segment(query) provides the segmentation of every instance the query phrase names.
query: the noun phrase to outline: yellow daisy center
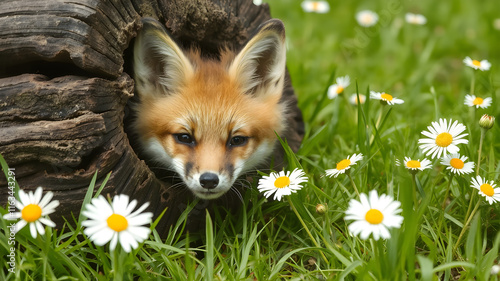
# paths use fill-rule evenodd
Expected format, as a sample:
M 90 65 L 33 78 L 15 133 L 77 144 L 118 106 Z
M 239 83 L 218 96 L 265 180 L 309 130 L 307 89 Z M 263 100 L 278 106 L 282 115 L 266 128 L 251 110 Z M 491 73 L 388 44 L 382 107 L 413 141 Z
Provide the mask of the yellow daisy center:
M 462 169 L 464 166 L 464 162 L 458 158 L 453 158 L 450 160 L 450 164 L 453 168 L 458 169 Z
M 421 167 L 421 163 L 419 161 L 415 160 L 412 160 L 408 161 L 406 165 L 407 165 L 408 168 L 419 168 Z
M 365 97 L 360 95 L 359 97 L 359 101 L 362 105 L 365 101 Z M 357 106 L 358 104 L 358 99 L 356 95 L 355 94 L 354 100 L 354 102 Z
M 481 62 L 477 60 L 472 60 L 472 64 L 479 67 L 480 65 L 481 67 Z
M 452 135 L 446 132 L 443 132 L 437 136 L 435 141 L 436 145 L 440 146 L 441 147 L 446 147 L 450 145 L 452 143 L 453 139 Z
M 117 232 L 120 232 L 128 228 L 128 222 L 127 220 L 124 216 L 117 214 L 112 214 L 112 215 L 108 217 L 107 221 L 108 227 Z
M 337 91 L 336 89 L 337 94 L 339 94 L 343 92 L 344 90 L 344 88 L 343 87 L 339 85 L 338 87 L 337 85 Z
M 42 211 L 41 207 L 35 204 L 29 204 L 22 209 L 21 213 L 22 219 L 26 221 L 27 222 L 33 222 L 37 220 L 41 217 Z
M 342 170 L 347 168 L 351 163 L 352 162 L 348 159 L 345 159 L 343 160 L 338 163 L 337 162 L 336 169 L 338 170 Z
M 493 187 L 489 184 L 485 183 L 480 186 L 480 190 L 486 195 L 490 197 L 492 197 L 494 195 L 494 191 Z
M 384 216 L 383 215 L 379 210 L 375 209 L 371 209 L 366 213 L 365 218 L 365 220 L 371 224 L 380 224 L 383 220 Z
M 312 10 L 315 11 L 319 10 L 319 2 L 315 1 L 313 2 L 312 3 Z
M 282 188 L 286 187 L 290 185 L 290 181 L 289 177 L 285 176 L 281 176 L 275 180 L 274 185 L 277 188 Z
M 364 14 L 361 19 L 362 22 L 366 24 L 371 24 L 373 21 L 373 16 L 369 14 Z
M 381 98 L 388 101 L 392 101 L 393 99 L 394 98 L 390 95 L 386 93 L 382 93 L 381 96 Z
M 473 105 L 479 105 L 483 104 L 483 99 L 479 97 L 476 97 L 473 101 Z

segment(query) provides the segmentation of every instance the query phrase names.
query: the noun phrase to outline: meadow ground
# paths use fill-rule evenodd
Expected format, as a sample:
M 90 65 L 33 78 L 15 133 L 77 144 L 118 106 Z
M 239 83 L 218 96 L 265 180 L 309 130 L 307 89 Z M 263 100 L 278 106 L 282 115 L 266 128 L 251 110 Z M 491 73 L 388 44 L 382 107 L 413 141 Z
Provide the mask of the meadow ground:
M 330 10 L 324 14 L 304 12 L 300 1 L 269 0 L 272 15 L 285 21 L 288 42 L 288 67 L 306 123 L 306 135 L 298 154 L 289 154 L 288 172 L 300 167 L 308 178 L 301 190 L 279 201 L 263 198 L 255 187 L 244 194 L 245 202 L 252 202 L 238 213 L 207 216 L 206 233 L 187 236 L 181 234 L 185 221 L 183 216 L 163 242 L 153 230 L 150 238 L 128 254 L 120 246 L 113 252 L 106 246 L 97 246 L 82 234 L 81 220 L 66 227 L 63 234 L 46 227 L 47 234 L 32 238 L 27 227 L 17 234 L 16 273 L 0 270 L 0 280 L 474 280 L 499 280 L 499 274 L 494 272 L 499 262 L 500 202 L 495 202 L 500 184 L 500 137 L 498 99 L 500 91 L 500 51 L 500 15 L 497 1 L 329 1 Z M 428 138 L 423 132 L 441 118 L 464 124 L 462 138 L 449 129 L 454 141 L 468 140 L 458 145 L 460 155 L 468 157 L 463 167 L 454 163 L 463 174 L 454 173 L 437 157 L 423 153 L 418 140 Z M 389 221 L 379 222 L 384 217 L 367 216 L 366 206 L 351 204 L 373 191 L 391 196 L 401 204 L 395 214 L 383 209 L 384 203 L 370 209 L 380 209 Z M 360 10 L 372 10 L 378 14 L 378 22 L 372 27 L 361 27 L 354 17 Z M 328 96 L 328 89 L 338 77 L 350 76 L 350 84 L 332 100 Z M 402 100 L 402 104 L 385 105 L 370 97 L 370 91 L 385 93 Z M 465 106 L 466 95 L 493 99 L 487 109 Z M 334 169 L 342 170 L 348 156 L 361 153 L 364 157 L 356 162 L 352 161 L 347 172 L 329 177 L 325 170 Z M 462 62 L 468 56 L 475 60 L 488 60 L 492 66 L 488 71 L 476 70 Z M 478 123 L 483 114 L 497 117 L 497 123 L 484 134 Z M 422 26 L 405 22 L 405 13 L 423 14 L 427 21 Z M 0 233 L 0 253 L 3 259 L 9 254 L 8 231 Z M 368 97 L 362 106 L 352 105 L 349 99 L 354 92 Z M 352 227 L 353 219 L 345 217 L 348 208 L 361 223 L 359 228 Z M 479 182 L 480 194 L 471 182 L 478 175 L 487 182 Z M 369 229 L 384 238 L 363 237 Z M 192 248 L 190 243 L 201 239 L 203 246 Z M 387 234 L 380 226 L 385 223 L 392 226 Z M 444 138 L 439 143 L 443 149 L 451 140 Z M 6 229 L 7 221 L 0 219 L 1 229 Z M 467 162 L 476 164 L 469 172 Z

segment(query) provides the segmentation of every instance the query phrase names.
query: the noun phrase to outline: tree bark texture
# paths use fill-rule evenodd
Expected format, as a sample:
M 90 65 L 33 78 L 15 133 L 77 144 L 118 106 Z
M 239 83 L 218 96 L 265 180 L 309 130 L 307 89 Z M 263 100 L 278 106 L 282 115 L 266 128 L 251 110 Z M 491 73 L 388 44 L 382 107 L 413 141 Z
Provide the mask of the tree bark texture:
M 141 26 L 141 17 L 153 17 L 163 23 L 184 47 L 198 46 L 205 54 L 215 54 L 223 46 L 239 49 L 260 24 L 271 18 L 267 4 L 256 6 L 249 0 L 43 0 L 1 0 L 0 5 L 0 152 L 11 168 L 15 168 L 16 179 L 22 189 L 30 190 L 40 186 L 55 193 L 55 198 L 61 202 L 54 220 L 61 223 L 60 214 L 70 219 L 70 214 L 78 215 L 83 199 L 94 173 L 98 171 L 98 185 L 110 171 L 112 175 L 102 193 L 111 195 L 125 193 L 142 203 L 150 202 L 149 210 L 158 215 L 168 206 L 168 211 L 157 227 L 160 232 L 165 231 L 187 204 L 187 192 L 181 192 L 167 181 L 161 181 L 137 155 L 127 135 L 125 114 L 128 110 L 128 101 L 134 94 L 134 84 L 130 74 L 131 43 Z M 291 105 L 289 123 L 292 128 L 285 137 L 292 148 L 297 150 L 303 135 L 302 117 L 289 78 L 283 96 Z M 0 176 L 0 205 L 6 205 L 8 188 L 5 178 Z

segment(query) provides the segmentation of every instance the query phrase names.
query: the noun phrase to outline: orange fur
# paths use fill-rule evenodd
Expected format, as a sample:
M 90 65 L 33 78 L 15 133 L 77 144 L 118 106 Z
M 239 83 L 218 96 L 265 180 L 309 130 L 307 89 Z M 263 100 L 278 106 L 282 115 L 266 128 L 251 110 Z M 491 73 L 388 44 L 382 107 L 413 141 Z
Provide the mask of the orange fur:
M 252 77 L 242 77 L 232 66 L 237 55 L 229 51 L 223 51 L 219 60 L 201 58 L 199 52 L 192 51 L 182 56 L 172 58 L 180 61 L 172 63 L 171 71 L 176 72 L 175 88 L 160 80 L 155 87 L 146 86 L 144 81 L 151 81 L 154 77 L 137 77 L 140 101 L 136 106 L 137 116 L 135 127 L 142 145 L 153 154 L 163 154 L 163 159 L 179 173 L 188 187 L 199 197 L 210 199 L 218 197 L 228 190 L 239 175 L 267 158 L 276 140 L 275 134 L 283 132 L 286 106 L 280 103 L 283 77 L 272 80 L 272 87 L 257 86 L 251 94 L 246 90 Z M 220 179 L 220 190 L 214 187 L 214 192 L 204 191 L 198 184 L 200 174 L 209 172 L 216 174 Z M 176 134 L 187 134 L 195 140 L 196 145 L 187 145 L 176 140 Z M 227 141 L 236 136 L 248 138 L 246 145 L 236 146 L 229 146 Z M 188 65 L 191 64 L 193 72 L 176 69 L 176 65 Z M 137 58 L 139 64 L 144 58 Z M 171 48 L 177 47 L 168 42 Z M 169 61 L 165 61 L 167 70 Z M 248 52 L 252 52 L 251 45 Z M 140 70 L 147 69 L 147 65 Z

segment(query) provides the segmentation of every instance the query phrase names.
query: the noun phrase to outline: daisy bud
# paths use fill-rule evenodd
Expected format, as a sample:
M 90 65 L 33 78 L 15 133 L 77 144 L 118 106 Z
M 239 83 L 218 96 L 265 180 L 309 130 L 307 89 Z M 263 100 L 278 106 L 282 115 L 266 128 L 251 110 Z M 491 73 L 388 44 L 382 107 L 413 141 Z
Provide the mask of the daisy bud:
M 484 114 L 480 119 L 479 123 L 480 127 L 486 130 L 488 130 L 492 128 L 494 124 L 495 118 L 486 114 Z
M 327 207 L 323 204 L 317 204 L 316 208 L 316 212 L 321 215 L 325 214 L 327 210 Z

